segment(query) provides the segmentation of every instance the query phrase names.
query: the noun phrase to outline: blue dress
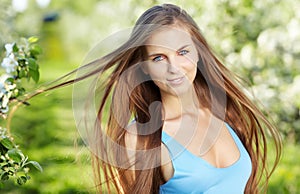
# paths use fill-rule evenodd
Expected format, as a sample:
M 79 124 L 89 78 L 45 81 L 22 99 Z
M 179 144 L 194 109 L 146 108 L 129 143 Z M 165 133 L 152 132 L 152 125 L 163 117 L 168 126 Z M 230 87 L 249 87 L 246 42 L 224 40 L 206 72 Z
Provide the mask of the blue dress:
M 238 137 L 230 126 L 226 124 L 226 125 L 240 152 L 240 157 L 236 162 L 229 166 L 224 168 L 216 168 L 203 159 L 193 154 L 186 149 L 178 142 L 164 132 L 162 134 L 162 141 L 168 149 L 171 157 L 175 175 L 164 184 L 160 186 L 160 194 L 240 194 L 244 193 L 245 186 L 250 176 L 252 168 L 251 160 L 246 150 Z

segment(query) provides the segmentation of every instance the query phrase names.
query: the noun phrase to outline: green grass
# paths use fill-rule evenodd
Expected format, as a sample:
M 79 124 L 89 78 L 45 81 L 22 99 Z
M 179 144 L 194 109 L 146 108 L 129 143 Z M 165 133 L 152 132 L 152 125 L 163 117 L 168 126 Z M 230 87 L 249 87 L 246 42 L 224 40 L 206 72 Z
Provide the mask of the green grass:
M 32 169 L 31 172 L 31 180 L 23 186 L 14 185 L 11 181 L 6 182 L 5 187 L 0 192 L 16 194 L 23 193 L 76 193 L 93 193 L 95 190 L 93 186 L 92 173 L 89 157 L 89 150 L 83 145 L 74 145 L 76 141 L 80 140 L 80 136 L 77 131 L 73 117 L 72 106 L 72 87 L 67 87 L 43 94 L 37 96 L 30 100 L 30 106 L 26 107 L 22 106 L 17 110 L 11 124 L 11 130 L 16 142 L 19 144 L 21 149 L 32 160 L 38 161 L 44 169 L 42 173 Z M 75 67 L 58 62 L 51 61 L 41 63 L 41 83 L 51 81 L 68 72 Z
M 300 145 L 297 145 L 285 143 L 283 151 L 283 155 L 278 167 L 275 171 L 271 178 L 269 186 L 268 191 L 269 194 L 299 194 L 300 192 L 300 156 L 299 152 L 300 148 Z

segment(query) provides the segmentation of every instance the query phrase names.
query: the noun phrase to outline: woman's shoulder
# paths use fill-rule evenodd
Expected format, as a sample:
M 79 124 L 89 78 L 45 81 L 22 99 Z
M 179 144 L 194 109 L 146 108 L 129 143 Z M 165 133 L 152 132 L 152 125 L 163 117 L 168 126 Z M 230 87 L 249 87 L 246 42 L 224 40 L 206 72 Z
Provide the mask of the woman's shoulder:
M 134 151 L 137 147 L 138 139 L 139 134 L 138 136 L 137 123 L 135 121 L 131 122 L 126 128 L 125 133 L 125 146 L 130 149 L 134 149 Z M 161 143 L 162 147 L 166 147 L 163 143 L 163 142 Z

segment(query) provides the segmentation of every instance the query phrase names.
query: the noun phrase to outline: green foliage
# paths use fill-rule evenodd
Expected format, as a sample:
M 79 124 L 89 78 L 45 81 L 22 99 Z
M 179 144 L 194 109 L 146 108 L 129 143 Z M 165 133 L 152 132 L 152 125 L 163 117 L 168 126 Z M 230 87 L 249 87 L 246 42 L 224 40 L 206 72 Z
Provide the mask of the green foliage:
M 1 180 L 0 185 L 2 187 L 4 186 L 3 182 L 9 180 L 11 176 L 15 181 L 17 184 L 22 185 L 26 183 L 30 178 L 29 173 L 30 167 L 32 166 L 40 171 L 42 171 L 42 167 L 35 161 L 28 161 L 28 157 L 23 154 L 22 152 L 15 143 L 14 143 L 12 138 L 6 135 L 6 130 L 0 127 L 0 182 Z
M 39 171 L 35 170 L 30 171 L 31 180 L 21 187 L 12 184 L 11 181 L 7 181 L 2 191 L 5 193 L 25 194 L 30 193 L 59 193 L 63 194 L 74 193 L 95 193 L 93 185 L 92 172 L 89 157 L 89 152 L 83 143 L 78 142 L 74 147 L 74 141 L 78 139 L 78 141 L 82 140 L 78 134 L 73 118 L 72 107 L 72 87 L 59 89 L 52 92 L 39 95 L 29 100 L 30 106 L 21 106 L 14 115 L 11 126 L 13 130 L 14 141 L 25 151 L 32 160 L 38 161 L 43 168 L 43 173 L 39 173 Z M 39 62 L 44 65 L 40 68 L 41 78 L 40 82 L 44 82 L 55 79 L 64 72 L 68 72 L 75 67 L 60 61 L 48 60 Z
M 35 43 L 39 40 L 35 37 L 31 37 L 27 39 L 22 39 L 22 45 L 20 45 L 14 44 L 13 49 L 13 53 L 17 59 L 18 65 L 15 75 L 15 80 L 26 78 L 29 80 L 32 79 L 37 83 L 39 80 L 39 66 L 37 62 L 37 56 L 41 54 L 42 50 L 38 44 Z
M 41 48 L 35 43 L 39 40 L 35 37 L 31 37 L 27 39 L 21 39 L 20 43 L 15 43 L 5 44 L 5 56 L 2 61 L 1 65 L 5 71 L 1 76 L 0 89 L 0 102 L 1 106 L 0 113 L 3 119 L 6 119 L 9 112 L 9 107 L 12 106 L 12 103 L 20 101 L 24 104 L 29 104 L 22 100 L 18 99 L 23 96 L 25 92 L 25 88 L 23 86 L 21 81 L 25 78 L 28 81 L 33 80 L 37 83 L 39 79 L 39 67 L 37 60 L 38 55 L 41 54 Z M 1 186 L 4 186 L 4 182 L 12 178 L 14 179 L 17 184 L 22 185 L 26 183 L 30 179 L 29 172 L 30 167 L 32 166 L 42 172 L 42 168 L 38 162 L 29 160 L 18 147 L 15 143 L 9 131 L 2 127 L 0 127 L 0 180 Z M 11 113 L 8 118 L 11 119 Z
M 3 118 L 5 118 L 9 109 L 9 104 L 14 101 L 20 97 L 25 94 L 25 89 L 22 85 L 22 79 L 26 78 L 29 82 L 31 78 L 36 84 L 39 79 L 39 66 L 37 62 L 38 55 L 42 54 L 41 53 L 41 49 L 38 44 L 35 43 L 39 40 L 35 37 L 31 37 L 27 39 L 22 38 L 20 43 L 11 43 L 5 44 L 5 56 L 2 61 L 1 65 L 5 71 L 1 76 L 0 90 L 1 88 L 0 94 L 1 114 Z

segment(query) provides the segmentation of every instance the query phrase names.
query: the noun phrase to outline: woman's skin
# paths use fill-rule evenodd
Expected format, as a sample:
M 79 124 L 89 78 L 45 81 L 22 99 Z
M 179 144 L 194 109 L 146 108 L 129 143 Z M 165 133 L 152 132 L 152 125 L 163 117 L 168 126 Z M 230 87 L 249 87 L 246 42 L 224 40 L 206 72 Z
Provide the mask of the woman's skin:
M 197 70 L 197 63 L 199 59 L 197 51 L 194 43 L 188 32 L 184 31 L 183 28 L 175 24 L 171 26 L 161 29 L 150 37 L 146 43 L 146 48 L 148 55 L 147 63 L 143 68 L 144 73 L 148 74 L 159 88 L 161 93 L 163 109 L 163 116 L 164 122 L 163 131 L 174 138 L 193 154 L 205 160 L 212 166 L 216 168 L 224 168 L 229 166 L 236 162 L 240 155 L 239 151 L 234 141 L 226 127 L 224 122 L 214 117 L 208 109 L 201 107 L 196 97 L 193 85 Z M 173 166 L 166 147 L 162 144 L 162 165 L 161 167 L 163 176 L 166 182 L 173 176 L 174 172 Z M 215 135 L 213 139 L 204 142 L 211 144 L 206 152 L 201 153 L 200 149 L 207 135 L 210 131 L 217 131 L 218 135 Z M 134 148 L 135 142 L 132 134 L 127 134 L 126 138 L 127 146 Z M 130 128 L 136 128 L 133 124 Z

